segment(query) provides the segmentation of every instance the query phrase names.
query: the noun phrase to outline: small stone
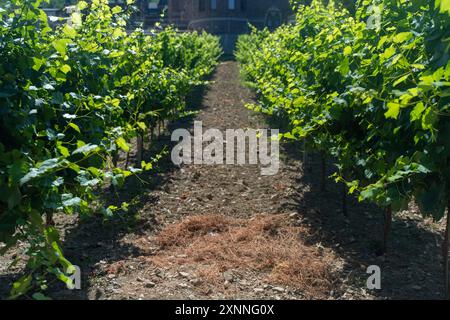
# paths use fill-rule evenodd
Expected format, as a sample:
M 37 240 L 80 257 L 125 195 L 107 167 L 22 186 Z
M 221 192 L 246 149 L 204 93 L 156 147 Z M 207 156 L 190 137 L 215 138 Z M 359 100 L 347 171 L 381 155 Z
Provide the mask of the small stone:
M 279 292 L 285 292 L 285 289 L 281 287 L 274 287 L 273 290 Z
M 96 290 L 89 291 L 88 294 L 88 298 L 91 300 L 100 300 L 104 299 L 105 294 L 104 293 L 101 289 L 97 288 L 94 289 Z
M 189 281 L 191 282 L 190 283 L 195 286 L 197 286 L 201 284 L 203 282 L 199 279 L 193 279 Z
M 189 278 L 190 276 L 190 274 L 186 272 L 179 272 L 179 275 L 185 278 Z
M 179 283 L 178 286 L 182 288 L 186 288 L 189 286 L 187 284 L 183 283 Z
M 417 285 L 413 285 L 411 288 L 414 290 L 418 291 L 422 290 L 422 287 Z
M 152 288 L 156 286 L 157 285 L 153 282 L 149 281 L 150 282 L 146 282 L 145 285 L 146 288 Z
M 226 281 L 231 282 L 235 279 L 234 278 L 233 275 L 231 271 L 227 271 L 223 273 L 223 276 Z
M 262 288 L 255 288 L 252 290 L 256 293 L 260 293 L 264 292 L 264 289 Z

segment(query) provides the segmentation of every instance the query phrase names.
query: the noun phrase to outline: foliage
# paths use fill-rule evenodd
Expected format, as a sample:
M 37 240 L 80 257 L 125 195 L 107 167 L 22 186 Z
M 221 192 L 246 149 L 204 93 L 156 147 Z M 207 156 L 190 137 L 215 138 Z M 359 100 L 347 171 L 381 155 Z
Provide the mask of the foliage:
M 391 206 L 395 210 L 403 209 L 412 199 L 416 200 L 424 214 L 440 220 L 450 199 L 450 112 L 450 73 L 449 50 L 450 28 L 450 1 L 363 0 L 358 3 L 355 17 L 331 1 L 327 6 L 316 0 L 309 6 L 301 6 L 298 11 L 296 24 L 283 27 L 266 37 L 259 37 L 256 33 L 241 38 L 237 57 L 241 64 L 243 73 L 258 91 L 261 105 L 255 108 L 271 115 L 290 118 L 290 131 L 285 137 L 308 140 L 315 148 L 335 159 L 338 170 L 335 180 L 346 182 L 350 193 L 358 192 L 360 200 L 369 200 L 381 206 Z
M 61 242 L 56 228 L 44 222 L 43 215 L 50 217 L 54 213 L 90 215 L 98 212 L 110 217 L 117 208 L 105 205 L 100 199 L 101 190 L 109 186 L 120 187 L 126 178 L 153 167 L 144 161 L 141 168 L 128 167 L 120 168 L 115 160 L 120 152 L 130 152 L 130 141 L 138 135 L 142 135 L 159 121 L 178 117 L 183 109 L 185 96 L 193 86 L 201 84 L 203 77 L 213 70 L 221 53 L 218 39 L 209 35 L 193 33 L 181 34 L 172 29 L 157 31 L 147 37 L 141 29 L 129 33 L 124 29 L 130 13 L 119 7 L 109 7 L 106 0 L 82 1 L 78 3 L 78 10 L 72 14 L 70 23 L 53 30 L 49 27 L 45 13 L 40 8 L 41 0 L 12 0 L 1 3 L 0 12 L 0 242 L 7 246 L 0 247 L 2 254 L 19 242 L 27 242 L 27 275 L 15 283 L 10 297 L 16 298 L 34 286 L 35 280 L 40 278 L 41 289 L 46 289 L 42 274 L 52 274 L 69 285 L 72 266 L 63 254 Z

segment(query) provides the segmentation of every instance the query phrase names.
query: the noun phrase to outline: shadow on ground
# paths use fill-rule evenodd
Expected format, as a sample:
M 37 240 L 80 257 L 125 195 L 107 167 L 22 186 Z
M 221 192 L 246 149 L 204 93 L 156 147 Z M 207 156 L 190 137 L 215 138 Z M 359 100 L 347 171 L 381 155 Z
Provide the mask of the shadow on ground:
M 296 191 L 286 205 L 286 209 L 298 212 L 302 221 L 310 226 L 313 234 L 309 242 L 331 248 L 345 261 L 344 272 L 341 276 L 344 283 L 342 290 L 339 294 L 341 298 L 364 298 L 367 279 L 370 275 L 366 272 L 368 266 L 377 265 L 382 269 L 382 289 L 368 292 L 368 296 L 383 299 L 445 299 L 442 259 L 441 254 L 441 244 L 443 240 L 442 226 L 425 224 L 416 207 L 412 206 L 408 213 L 395 214 L 388 240 L 387 254 L 383 256 L 384 218 L 384 211 L 375 205 L 358 202 L 353 196 L 344 196 L 343 186 L 336 184 L 332 178 L 326 179 L 325 191 L 322 190 L 322 159 L 319 153 L 308 153 L 305 157 L 303 144 L 299 142 L 283 143 L 282 157 L 299 161 L 302 167 L 296 182 Z M 268 117 L 266 119 L 270 126 L 280 128 L 280 132 L 289 132 L 287 119 Z M 326 162 L 326 177 L 331 176 L 335 171 L 330 162 Z M 347 215 L 344 214 L 343 197 L 346 197 Z
M 378 265 L 382 270 L 382 290 L 367 291 L 370 296 L 382 299 L 442 299 L 444 289 L 443 282 L 440 244 L 443 238 L 439 231 L 424 227 L 423 219 L 418 215 L 410 214 L 401 214 L 394 219 L 389 237 L 387 255 L 382 254 L 384 219 L 384 212 L 376 206 L 358 202 L 354 197 L 347 197 L 348 215 L 343 215 L 343 188 L 329 178 L 326 183 L 326 191 L 321 191 L 321 156 L 314 154 L 308 156 L 304 174 L 300 174 L 296 184 L 298 189 L 287 206 L 300 213 L 301 219 L 311 227 L 313 235 L 309 242 L 332 248 L 345 261 L 343 279 L 342 298 L 364 298 L 366 292 L 366 281 L 370 275 L 366 273 L 368 265 Z M 299 143 L 291 143 L 286 146 L 285 151 L 288 157 L 304 160 Z M 333 173 L 333 168 L 327 163 L 327 177 Z

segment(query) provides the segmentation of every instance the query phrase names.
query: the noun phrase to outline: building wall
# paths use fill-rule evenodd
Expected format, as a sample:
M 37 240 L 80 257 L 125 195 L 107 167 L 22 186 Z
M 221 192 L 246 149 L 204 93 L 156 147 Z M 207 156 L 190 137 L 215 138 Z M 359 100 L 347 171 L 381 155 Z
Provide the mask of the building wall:
M 247 31 L 247 26 L 249 22 L 258 27 L 275 27 L 281 23 L 286 22 L 292 13 L 290 7 L 289 0 L 234 0 L 235 4 L 235 10 L 230 10 L 228 6 L 229 0 L 173 0 L 169 0 L 168 14 L 170 23 L 173 23 L 182 28 L 199 30 L 200 29 L 216 34 L 243 33 Z M 217 6 L 215 10 L 211 7 L 213 1 L 215 1 Z

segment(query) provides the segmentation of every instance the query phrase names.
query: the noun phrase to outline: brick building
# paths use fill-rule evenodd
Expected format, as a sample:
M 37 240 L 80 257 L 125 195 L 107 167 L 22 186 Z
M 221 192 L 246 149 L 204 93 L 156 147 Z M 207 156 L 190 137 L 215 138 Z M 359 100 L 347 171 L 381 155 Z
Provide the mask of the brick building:
M 248 27 L 249 23 L 259 28 L 267 27 L 273 29 L 288 21 L 292 14 L 291 8 L 289 0 L 168 0 L 168 22 L 175 25 L 180 29 L 189 30 L 204 30 L 210 33 L 221 36 L 222 44 L 225 53 L 229 54 L 233 52 L 238 35 L 248 32 Z
M 248 22 L 260 28 L 267 26 L 272 29 L 287 21 L 292 12 L 290 7 L 289 0 L 168 0 L 168 16 L 169 22 L 177 25 L 180 29 L 197 30 L 205 30 L 214 34 L 238 34 L 245 33 L 248 29 Z

